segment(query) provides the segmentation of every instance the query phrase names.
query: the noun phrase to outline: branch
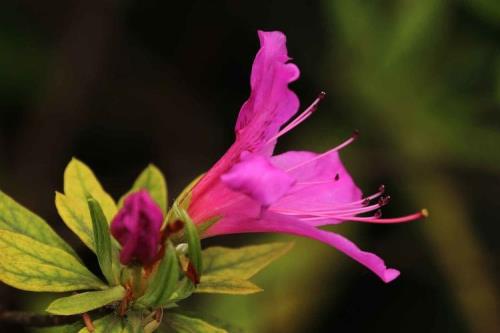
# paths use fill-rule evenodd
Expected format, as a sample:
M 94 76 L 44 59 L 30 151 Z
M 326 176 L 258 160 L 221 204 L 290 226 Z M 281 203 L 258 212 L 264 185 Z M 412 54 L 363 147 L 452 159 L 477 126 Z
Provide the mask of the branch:
M 46 327 L 55 326 L 73 323 L 81 319 L 80 315 L 67 316 L 55 315 L 46 315 L 35 313 L 30 312 L 14 311 L 0 311 L 0 322 L 14 324 L 18 324 L 24 326 Z

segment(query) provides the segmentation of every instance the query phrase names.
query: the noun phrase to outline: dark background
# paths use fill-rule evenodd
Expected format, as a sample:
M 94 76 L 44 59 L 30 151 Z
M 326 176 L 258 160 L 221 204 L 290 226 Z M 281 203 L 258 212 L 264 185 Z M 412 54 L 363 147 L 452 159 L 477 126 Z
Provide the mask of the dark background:
M 139 171 L 152 161 L 167 175 L 171 198 L 196 176 L 209 168 L 233 141 L 233 126 L 240 106 L 248 95 L 251 63 L 258 48 L 256 29 L 281 30 L 287 34 L 289 53 L 301 69 L 301 79 L 292 85 L 305 106 L 323 89 L 329 93 L 319 112 L 282 140 L 277 150 L 296 149 L 323 150 L 340 142 L 357 128 L 362 138 L 341 155 L 357 181 L 368 194 L 384 182 L 394 198 L 385 215 L 394 216 L 428 207 L 431 218 L 407 225 L 381 226 L 348 224 L 334 228 L 354 239 L 363 248 L 380 254 L 390 266 L 401 269 L 402 277 L 387 286 L 358 264 L 327 247 L 309 240 L 297 240 L 295 249 L 256 279 L 266 292 L 248 297 L 196 296 L 185 305 L 192 310 L 211 314 L 250 332 L 495 332 L 499 330 L 499 264 L 500 132 L 500 4 L 497 0 L 313 1 L 139 1 L 127 0 L 37 1 L 19 0 L 0 3 L 0 188 L 49 221 L 91 264 L 94 259 L 58 218 L 53 203 L 54 191 L 62 188 L 62 171 L 73 155 L 90 165 L 114 198 L 126 191 Z M 35 295 L 0 285 L 0 309 L 43 309 L 52 295 Z M 270 237 L 248 235 L 211 240 L 206 243 L 237 245 L 262 242 Z M 0 326 L 2 332 L 22 332 L 21 328 Z

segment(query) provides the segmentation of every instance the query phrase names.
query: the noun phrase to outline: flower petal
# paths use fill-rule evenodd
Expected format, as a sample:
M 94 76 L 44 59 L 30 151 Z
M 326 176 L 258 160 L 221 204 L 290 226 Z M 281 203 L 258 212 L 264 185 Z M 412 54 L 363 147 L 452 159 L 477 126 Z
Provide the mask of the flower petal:
M 212 189 L 217 186 L 221 175 L 227 172 L 239 159 L 242 152 L 247 151 L 272 155 L 276 140 L 271 140 L 278 132 L 280 127 L 286 122 L 298 111 L 299 105 L 298 97 L 287 86 L 299 77 L 299 68 L 294 64 L 290 63 L 286 47 L 286 37 L 283 33 L 276 31 L 270 32 L 258 31 L 261 46 L 253 63 L 251 78 L 251 93 L 249 98 L 243 105 L 240 111 L 236 126 L 236 141 L 207 173 L 193 189 L 193 202 L 211 195 Z
M 326 213 L 348 203 L 361 200 L 362 193 L 344 166 L 340 159 L 338 152 L 332 152 L 320 155 L 312 152 L 302 151 L 291 151 L 272 157 L 272 163 L 276 166 L 285 171 L 297 181 L 287 194 L 274 204 L 272 205 L 271 209 L 286 214 L 286 212 L 305 212 L 303 213 L 322 211 Z M 318 219 L 311 221 L 311 223 L 316 226 L 339 223 L 341 221 L 331 218 Z M 361 204 L 348 207 L 352 209 L 361 207 Z
M 276 31 L 270 32 L 258 31 L 261 47 L 257 54 L 253 64 L 251 78 L 251 95 L 241 108 L 235 128 L 238 140 L 244 140 L 245 149 L 254 152 L 259 151 L 263 148 L 268 148 L 267 141 L 277 134 L 281 126 L 286 122 L 298 111 L 299 101 L 296 95 L 288 88 L 288 84 L 296 80 L 299 76 L 299 69 L 295 64 L 289 63 L 286 45 L 286 37 L 283 33 Z M 266 149 L 267 153 L 272 153 L 273 144 L 270 149 Z
M 322 242 L 334 247 L 363 265 L 372 271 L 382 279 L 386 283 L 392 281 L 400 275 L 399 271 L 391 268 L 387 268 L 383 260 L 375 254 L 363 251 L 357 247 L 354 243 L 342 236 L 335 233 L 319 229 L 312 226 L 297 219 L 280 215 L 270 212 L 264 212 L 260 218 L 245 216 L 231 216 L 223 219 L 206 231 L 205 237 L 227 234 L 246 233 L 263 233 L 272 232 L 290 234 L 314 239 Z
M 268 158 L 261 155 L 253 154 L 244 151 L 241 156 L 241 161 L 233 166 L 228 172 L 221 176 L 221 181 L 234 191 L 241 192 L 247 195 L 260 203 L 266 207 L 275 202 L 285 195 L 290 188 L 294 185 L 295 181 L 292 177 L 282 170 L 273 166 Z

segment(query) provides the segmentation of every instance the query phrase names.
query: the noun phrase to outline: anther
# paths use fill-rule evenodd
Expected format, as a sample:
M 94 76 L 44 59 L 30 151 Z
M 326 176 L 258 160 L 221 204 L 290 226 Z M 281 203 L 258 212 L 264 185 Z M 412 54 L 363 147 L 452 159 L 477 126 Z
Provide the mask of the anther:
M 369 198 L 365 198 L 364 200 L 363 198 L 362 205 L 363 206 L 368 206 L 370 204 L 370 200 Z
M 385 188 L 386 190 L 385 185 L 384 186 L 383 184 L 379 186 L 378 190 L 381 194 L 384 193 L 385 193 Z
M 381 207 L 387 205 L 390 201 L 391 197 L 388 195 L 383 195 L 379 198 L 378 203 Z
M 319 105 L 326 96 L 326 92 L 322 91 L 321 91 L 317 97 L 311 105 L 310 109 L 309 110 L 310 114 L 315 113 L 313 112 L 317 111 Z M 302 114 L 304 115 L 308 114 L 307 113 L 307 111 Z M 296 122 L 298 120 L 300 116 L 296 118 Z
M 355 129 L 352 134 L 352 138 L 355 139 L 357 139 L 358 138 L 360 134 L 359 130 Z
M 374 217 L 378 219 L 379 217 L 380 219 L 382 215 L 382 211 L 380 209 L 376 211 L 374 215 Z

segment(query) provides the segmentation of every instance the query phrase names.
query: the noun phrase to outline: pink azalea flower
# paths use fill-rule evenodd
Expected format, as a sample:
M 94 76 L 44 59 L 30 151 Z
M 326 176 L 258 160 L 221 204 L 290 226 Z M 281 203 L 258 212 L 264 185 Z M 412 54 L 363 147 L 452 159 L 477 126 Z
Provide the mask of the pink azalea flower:
M 151 197 L 147 191 L 142 190 L 127 196 L 122 207 L 114 218 L 111 224 L 111 232 L 114 237 L 122 246 L 120 254 L 120 262 L 125 265 L 136 262 L 144 266 L 152 263 L 156 258 L 160 241 L 160 230 L 163 220 L 163 214 L 161 210 Z
M 209 228 L 202 237 L 208 237 L 225 234 L 271 232 L 291 234 L 315 239 L 338 249 L 371 270 L 387 283 L 399 276 L 399 270 L 386 267 L 384 261 L 374 254 L 360 250 L 353 242 L 338 234 L 320 229 L 317 227 L 351 221 L 374 223 L 394 223 L 411 221 L 426 216 L 426 211 L 398 218 L 384 219 L 380 218 L 380 208 L 388 202 L 389 197 L 384 195 L 383 186 L 374 194 L 364 197 L 340 160 L 339 151 L 355 140 L 356 134 L 335 148 L 320 154 L 306 151 L 292 151 L 272 156 L 277 139 L 307 119 L 316 110 L 324 92 L 304 111 L 294 119 L 289 121 L 298 112 L 299 104 L 297 96 L 287 86 L 299 77 L 299 70 L 287 55 L 286 38 L 283 33 L 258 31 L 261 47 L 254 61 L 251 76 L 251 95 L 241 108 L 235 129 L 236 139 L 234 143 L 218 162 L 206 173 L 193 189 L 188 211 L 195 223 L 202 223 L 218 216 L 220 220 Z M 358 215 L 372 213 L 366 217 Z

